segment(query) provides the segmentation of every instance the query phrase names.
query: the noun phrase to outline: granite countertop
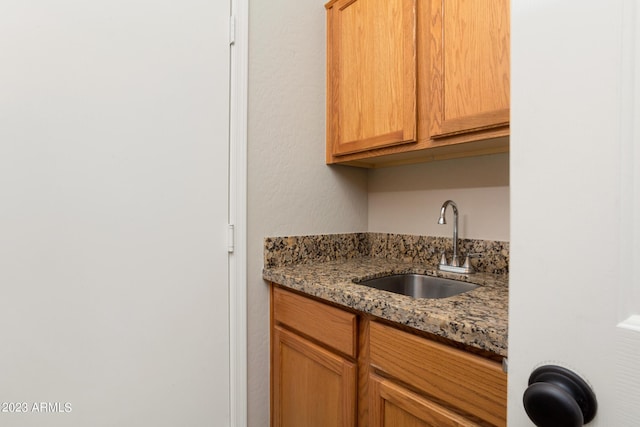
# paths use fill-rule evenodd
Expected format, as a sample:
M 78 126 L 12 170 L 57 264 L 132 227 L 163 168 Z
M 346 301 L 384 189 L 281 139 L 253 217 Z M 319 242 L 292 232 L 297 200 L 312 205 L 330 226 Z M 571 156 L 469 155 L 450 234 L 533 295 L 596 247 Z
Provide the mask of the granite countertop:
M 507 357 L 508 293 L 508 276 L 504 274 L 478 273 L 467 275 L 440 272 L 435 267 L 420 263 L 366 256 L 356 258 L 264 267 L 263 279 L 301 292 L 390 321 L 433 334 L 473 347 L 489 351 Z M 353 283 L 357 281 L 399 273 L 418 273 L 461 280 L 481 285 L 474 290 L 445 299 L 418 299 L 375 289 Z

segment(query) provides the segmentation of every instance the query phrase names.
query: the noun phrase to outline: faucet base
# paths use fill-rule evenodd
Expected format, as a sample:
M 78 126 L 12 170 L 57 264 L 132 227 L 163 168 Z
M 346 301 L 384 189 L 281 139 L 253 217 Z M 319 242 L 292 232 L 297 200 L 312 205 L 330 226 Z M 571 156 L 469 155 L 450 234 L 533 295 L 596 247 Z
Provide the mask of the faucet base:
M 448 272 L 463 274 L 472 274 L 475 272 L 472 266 L 454 266 L 443 264 L 439 264 L 438 266 L 438 270 Z

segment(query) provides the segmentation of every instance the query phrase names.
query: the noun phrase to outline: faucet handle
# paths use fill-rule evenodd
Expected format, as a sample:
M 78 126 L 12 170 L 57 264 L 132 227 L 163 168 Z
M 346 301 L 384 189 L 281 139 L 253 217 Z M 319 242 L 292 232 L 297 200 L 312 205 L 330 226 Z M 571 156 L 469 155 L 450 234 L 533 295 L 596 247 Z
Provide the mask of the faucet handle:
M 471 273 L 472 272 L 474 271 L 472 264 L 471 266 L 471 258 L 477 257 L 481 257 L 483 255 L 479 253 L 473 253 L 471 254 L 467 254 L 465 260 L 463 264 L 463 268 L 469 269 Z
M 441 254 L 441 258 L 439 264 L 442 265 L 447 265 L 447 260 L 446 255 L 444 249 Z
M 465 257 L 470 258 L 476 258 L 483 257 L 483 254 L 481 253 L 469 253 L 465 255 L 467 256 Z

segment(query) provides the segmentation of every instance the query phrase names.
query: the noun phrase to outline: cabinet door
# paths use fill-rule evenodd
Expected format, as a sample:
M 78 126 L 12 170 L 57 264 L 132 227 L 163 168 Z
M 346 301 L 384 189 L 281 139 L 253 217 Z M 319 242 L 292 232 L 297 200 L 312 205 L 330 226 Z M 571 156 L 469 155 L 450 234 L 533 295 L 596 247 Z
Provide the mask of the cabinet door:
M 510 15 L 509 0 L 431 0 L 431 10 L 432 16 L 430 45 L 432 68 L 431 106 L 434 114 L 431 124 L 431 136 L 435 138 L 459 133 L 508 125 L 510 98 L 509 90 L 510 84 Z
M 279 327 L 274 327 L 272 340 L 273 344 L 272 369 L 273 427 L 354 427 L 356 418 L 356 368 L 355 364 L 334 354 L 327 350 Z
M 371 427 L 469 427 L 478 425 L 463 417 L 388 380 L 372 375 L 370 379 L 370 389 Z
M 410 334 L 376 322 L 370 322 L 370 362 L 372 366 L 390 376 L 444 402 L 448 405 L 483 420 L 488 424 L 505 427 L 506 423 L 507 377 L 500 364 L 460 350 Z
M 416 136 L 416 0 L 337 0 L 327 4 L 327 64 L 327 161 L 332 163 L 332 156 L 359 152 L 414 141 Z

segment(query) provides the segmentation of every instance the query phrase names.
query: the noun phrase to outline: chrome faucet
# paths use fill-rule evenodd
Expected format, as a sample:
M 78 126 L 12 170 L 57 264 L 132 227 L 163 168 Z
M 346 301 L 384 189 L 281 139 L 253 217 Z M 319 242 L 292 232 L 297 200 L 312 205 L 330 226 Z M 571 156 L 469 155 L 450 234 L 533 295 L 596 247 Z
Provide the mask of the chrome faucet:
M 454 213 L 453 236 L 453 251 L 451 263 L 447 263 L 446 255 L 445 255 L 444 250 L 438 267 L 439 270 L 458 273 L 473 273 L 474 271 L 468 255 L 466 258 L 464 264 L 460 267 L 458 252 L 458 212 L 457 205 L 452 200 L 448 200 L 443 203 L 441 209 L 438 224 L 443 225 L 447 223 L 445 216 L 446 209 L 450 204 Z

